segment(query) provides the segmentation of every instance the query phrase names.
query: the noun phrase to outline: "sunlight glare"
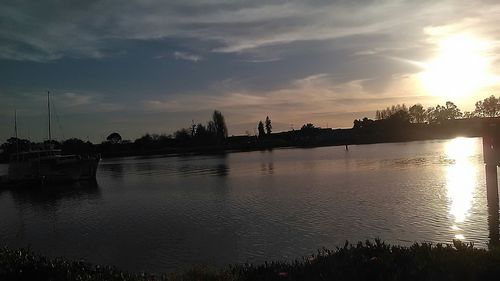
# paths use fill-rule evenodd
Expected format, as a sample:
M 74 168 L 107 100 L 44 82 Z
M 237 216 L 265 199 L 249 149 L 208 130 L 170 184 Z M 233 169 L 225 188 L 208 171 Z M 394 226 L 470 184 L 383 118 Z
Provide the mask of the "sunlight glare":
M 444 38 L 439 43 L 438 55 L 431 61 L 424 64 L 424 72 L 421 73 L 420 80 L 425 90 L 430 94 L 434 96 L 459 98 L 471 96 L 479 90 L 489 84 L 489 77 L 491 76 L 488 72 L 489 61 L 485 53 L 489 46 L 489 42 L 464 34 L 459 34 Z
M 470 138 L 458 137 L 451 140 L 446 144 L 445 152 L 446 150 L 446 157 L 449 159 L 462 162 L 466 160 L 475 153 L 477 149 L 475 146 L 475 140 Z
M 476 147 L 475 144 L 474 139 L 460 138 L 455 138 L 446 145 L 446 154 L 447 158 L 455 161 L 447 169 L 447 195 L 451 202 L 449 213 L 455 217 L 455 223 L 463 223 L 469 214 L 469 211 L 472 206 L 473 193 L 477 182 L 475 171 L 475 167 L 471 162 L 469 158 L 474 155 Z M 455 225 L 458 230 L 459 228 Z

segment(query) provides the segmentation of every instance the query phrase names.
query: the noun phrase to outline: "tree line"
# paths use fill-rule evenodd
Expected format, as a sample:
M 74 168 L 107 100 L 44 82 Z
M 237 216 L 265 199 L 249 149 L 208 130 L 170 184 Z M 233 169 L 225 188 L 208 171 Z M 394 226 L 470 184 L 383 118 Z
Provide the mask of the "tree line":
M 353 125 L 354 132 L 349 132 L 350 129 L 339 130 L 335 133 L 315 126 L 311 123 L 304 124 L 299 131 L 273 133 L 272 121 L 269 116 L 257 123 L 257 133 L 255 137 L 250 135 L 228 138 L 228 131 L 225 117 L 220 111 L 216 110 L 211 114 L 211 119 L 204 123 L 193 124 L 188 127 L 179 129 L 170 134 L 146 134 L 132 141 L 122 139 L 121 135 L 116 132 L 111 133 L 102 143 L 95 145 L 89 142 L 74 138 L 68 139 L 60 142 L 52 140 L 51 145 L 58 149 L 62 149 L 64 153 L 78 154 L 99 153 L 115 155 L 131 155 L 170 152 L 201 147 L 208 150 L 244 147 L 250 149 L 264 145 L 272 146 L 277 143 L 282 146 L 291 145 L 298 139 L 305 142 L 309 142 L 319 135 L 332 142 L 351 139 L 361 132 L 368 140 L 370 135 L 387 134 L 386 128 L 404 127 L 411 123 L 418 124 L 441 124 L 448 120 L 493 117 L 500 116 L 500 99 L 492 95 L 475 103 L 475 109 L 470 112 L 462 112 L 453 102 L 448 101 L 443 105 L 438 105 L 425 108 L 420 104 L 415 104 L 409 107 L 404 104 L 394 105 L 375 111 L 375 120 L 366 118 L 354 120 Z M 9 155 L 18 151 L 25 151 L 34 145 L 31 141 L 12 137 L 0 146 L 0 161 L 6 161 Z M 429 138 L 436 133 L 428 133 Z
M 194 124 L 194 122 L 190 128 L 182 128 L 174 132 L 173 136 L 178 142 L 186 144 L 213 144 L 220 145 L 224 143 L 228 136 L 228 131 L 226 123 L 225 118 L 221 112 L 217 110 L 215 110 L 212 115 L 212 120 L 209 120 L 204 126 L 202 123 Z
M 375 113 L 375 120 L 386 120 L 397 121 L 405 123 L 427 123 L 431 124 L 436 123 L 441 123 L 446 120 L 452 120 L 462 118 L 489 117 L 495 117 L 500 116 L 500 99 L 492 95 L 491 96 L 475 103 L 475 110 L 470 112 L 468 111 L 462 112 L 453 102 L 448 101 L 443 105 L 437 105 L 434 107 L 429 107 L 425 109 L 421 104 L 415 104 L 408 108 L 405 104 L 401 104 L 393 105 L 384 109 L 378 110 Z
M 121 135 L 117 132 L 111 133 L 101 144 L 95 145 L 88 141 L 85 141 L 75 138 L 68 139 L 60 142 L 55 140 L 48 141 L 44 141 L 43 144 L 49 144 L 56 149 L 61 149 L 63 153 L 70 154 L 92 154 L 96 153 L 109 154 L 117 154 L 130 152 L 135 151 L 145 153 L 157 151 L 171 147 L 208 146 L 223 146 L 228 138 L 228 131 L 225 118 L 220 111 L 216 110 L 212 113 L 211 119 L 205 124 L 200 123 L 194 124 L 189 128 L 183 128 L 176 130 L 172 135 L 160 134 L 146 134 L 132 141 L 127 140 L 123 140 Z M 12 137 L 0 146 L 0 161 L 6 162 L 11 154 L 22 151 L 26 151 L 38 145 L 26 139 L 18 139 Z

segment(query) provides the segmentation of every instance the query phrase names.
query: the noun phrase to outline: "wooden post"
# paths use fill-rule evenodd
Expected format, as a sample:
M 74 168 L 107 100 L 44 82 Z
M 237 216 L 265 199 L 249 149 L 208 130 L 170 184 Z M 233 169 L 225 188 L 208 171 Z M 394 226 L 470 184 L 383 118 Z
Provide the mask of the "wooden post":
M 499 205 L 498 186 L 497 171 L 497 167 L 496 165 L 486 164 L 485 166 L 486 176 L 487 198 L 488 205 Z
M 500 244 L 499 225 L 499 206 L 497 201 L 496 204 L 488 204 L 488 217 L 489 241 L 489 247 L 492 248 L 496 248 Z
M 500 125 L 493 123 L 485 123 L 483 129 L 483 155 L 485 166 L 488 213 L 488 222 L 490 243 L 490 247 L 496 247 L 499 243 L 499 206 L 498 183 L 497 165 L 500 163 Z

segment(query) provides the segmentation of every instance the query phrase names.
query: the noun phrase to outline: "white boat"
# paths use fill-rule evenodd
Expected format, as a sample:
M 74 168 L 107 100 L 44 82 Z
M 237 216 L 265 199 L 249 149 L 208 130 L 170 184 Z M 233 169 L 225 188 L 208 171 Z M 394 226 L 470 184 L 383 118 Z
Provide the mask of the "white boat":
M 28 151 L 15 153 L 10 156 L 8 172 L 7 178 L 2 180 L 8 184 L 38 183 L 53 182 L 79 181 L 81 180 L 95 180 L 98 164 L 100 160 L 100 156 L 62 155 L 61 150 L 53 149 L 50 145 L 47 147 L 35 148 Z M 50 96 L 48 92 L 49 128 L 49 144 L 51 140 L 50 125 Z M 16 140 L 17 138 L 17 124 L 16 126 Z

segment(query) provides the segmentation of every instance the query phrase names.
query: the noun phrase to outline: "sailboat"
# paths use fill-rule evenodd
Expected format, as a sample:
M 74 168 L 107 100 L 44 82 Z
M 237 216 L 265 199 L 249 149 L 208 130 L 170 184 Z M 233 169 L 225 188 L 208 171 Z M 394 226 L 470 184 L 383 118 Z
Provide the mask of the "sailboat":
M 36 148 L 32 148 L 28 151 L 14 153 L 10 157 L 8 172 L 6 182 L 15 184 L 32 183 L 63 182 L 67 182 L 85 180 L 95 180 L 97 168 L 100 160 L 100 156 L 88 156 L 84 157 L 79 155 L 62 155 L 62 151 L 58 149 L 54 149 L 51 143 L 51 140 L 50 91 L 47 94 L 49 145 Z M 16 121 L 16 140 L 17 138 L 17 119 Z

